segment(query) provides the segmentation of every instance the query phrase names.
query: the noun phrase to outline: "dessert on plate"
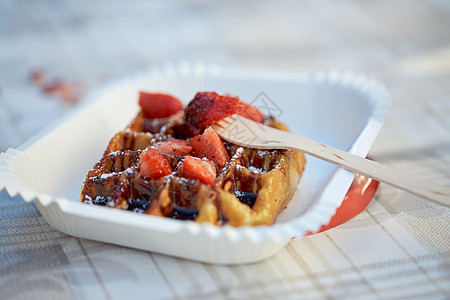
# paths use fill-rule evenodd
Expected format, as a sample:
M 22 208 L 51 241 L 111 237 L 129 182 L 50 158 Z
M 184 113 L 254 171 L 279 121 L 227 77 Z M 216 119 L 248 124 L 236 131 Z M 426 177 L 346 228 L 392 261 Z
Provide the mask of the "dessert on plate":
M 305 165 L 304 153 L 290 150 L 259 150 L 238 146 L 222 140 L 210 125 L 230 115 L 238 114 L 257 122 L 282 130 L 287 130 L 286 126 L 272 116 L 266 116 L 257 108 L 240 101 L 238 97 L 218 94 L 214 92 L 198 92 L 190 103 L 185 107 L 179 99 L 168 94 L 158 93 L 140 92 L 139 99 L 140 111 L 125 129 L 112 137 L 102 157 L 87 174 L 81 190 L 80 202 L 105 206 L 151 215 L 218 225 L 249 226 L 273 224 L 280 213 L 286 206 L 296 189 Z

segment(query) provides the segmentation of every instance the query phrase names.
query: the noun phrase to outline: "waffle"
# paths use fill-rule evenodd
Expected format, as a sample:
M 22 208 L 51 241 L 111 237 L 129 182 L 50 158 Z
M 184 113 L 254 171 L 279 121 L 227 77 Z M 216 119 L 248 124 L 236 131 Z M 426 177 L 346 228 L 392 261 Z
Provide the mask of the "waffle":
M 217 174 L 214 184 L 206 184 L 199 180 L 184 177 L 183 162 L 187 156 L 168 154 L 163 154 L 171 168 L 172 173 L 157 179 L 148 179 L 139 174 L 145 152 L 159 142 L 173 139 L 190 140 L 195 136 L 186 124 L 183 110 L 165 118 L 147 118 L 141 110 L 126 128 L 112 137 L 102 157 L 87 174 L 81 190 L 80 202 L 99 205 L 151 215 L 218 225 L 249 226 L 273 224 L 280 213 L 286 206 L 295 191 L 305 166 L 305 158 L 303 153 L 290 150 L 261 150 L 242 147 L 227 142 L 223 142 L 230 159 L 224 166 L 215 165 Z M 264 117 L 263 124 L 282 130 L 288 130 L 284 124 L 272 117 Z

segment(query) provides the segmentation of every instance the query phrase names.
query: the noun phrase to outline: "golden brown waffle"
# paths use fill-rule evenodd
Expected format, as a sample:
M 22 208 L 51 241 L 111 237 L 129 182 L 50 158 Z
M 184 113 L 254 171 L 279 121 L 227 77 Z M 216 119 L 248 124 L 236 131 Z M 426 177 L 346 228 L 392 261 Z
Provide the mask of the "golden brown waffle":
M 219 168 L 215 186 L 207 185 L 195 179 L 182 178 L 182 163 L 185 157 L 163 154 L 174 171 L 169 175 L 154 181 L 142 178 L 139 174 L 141 160 L 147 148 L 158 142 L 174 138 L 181 139 L 189 138 L 189 134 L 183 125 L 183 111 L 166 118 L 154 119 L 146 119 L 141 111 L 125 130 L 118 133 L 112 138 L 102 158 L 88 173 L 82 188 L 80 200 L 85 203 L 101 205 L 147 214 L 219 225 L 228 224 L 233 226 L 273 224 L 282 210 L 287 204 L 295 191 L 305 166 L 305 158 L 302 152 L 283 150 L 260 150 L 241 147 L 228 143 L 224 144 L 231 159 L 223 168 Z M 287 130 L 285 125 L 273 118 L 265 118 L 264 124 L 283 130 Z

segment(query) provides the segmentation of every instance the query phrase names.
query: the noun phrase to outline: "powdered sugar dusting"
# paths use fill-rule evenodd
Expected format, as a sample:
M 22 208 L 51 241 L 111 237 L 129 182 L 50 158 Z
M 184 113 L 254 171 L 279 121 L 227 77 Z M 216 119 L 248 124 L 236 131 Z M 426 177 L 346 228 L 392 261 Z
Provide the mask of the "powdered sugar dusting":
M 231 158 L 232 160 L 235 159 L 239 158 L 243 153 L 244 151 L 243 147 L 239 147 L 236 151 L 232 158 Z
M 285 165 L 285 158 L 283 157 L 281 157 L 279 163 L 274 166 L 274 168 L 278 170 L 282 169 L 282 168 L 281 164 Z
M 257 168 L 253 166 L 249 166 L 248 169 L 253 172 L 256 173 L 260 173 L 264 172 L 261 168 Z

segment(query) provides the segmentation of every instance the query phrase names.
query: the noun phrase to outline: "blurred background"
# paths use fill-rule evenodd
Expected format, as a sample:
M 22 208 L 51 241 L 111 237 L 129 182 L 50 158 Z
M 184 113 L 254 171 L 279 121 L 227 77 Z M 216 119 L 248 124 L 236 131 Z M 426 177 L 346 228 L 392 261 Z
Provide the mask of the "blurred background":
M 216 1 L 187 0 L 159 1 L 131 0 L 0 0 L 0 151 L 19 146 L 58 118 L 66 116 L 86 102 L 89 93 L 102 85 L 167 62 L 198 61 L 233 67 L 303 73 L 332 70 L 352 71 L 373 77 L 384 83 L 392 96 L 392 106 L 381 131 L 368 154 L 375 160 L 434 182 L 450 186 L 450 0 L 302 0 L 296 1 L 238 0 Z M 217 292 L 217 299 L 277 297 L 297 299 L 298 295 L 330 299 L 363 297 L 369 299 L 413 298 L 418 299 L 449 299 L 450 259 L 449 210 L 383 184 L 368 208 L 352 221 L 323 234 L 292 240 L 289 246 L 273 259 L 249 266 L 219 267 L 192 263 L 157 255 L 69 237 L 50 228 L 33 204 L 23 203 L 19 197 L 11 198 L 3 190 L 0 197 L 0 298 L 17 295 L 24 299 L 47 297 L 113 299 L 122 293 L 145 292 L 145 298 L 149 298 L 147 283 L 161 286 L 159 299 L 170 299 L 170 294 L 179 299 L 209 299 Z M 132 265 L 157 266 L 145 274 L 133 273 Z M 137 279 L 142 283 L 130 289 L 128 283 Z M 148 264 L 141 265 L 140 258 L 145 256 Z
M 450 0 L 378 0 L 358 1 L 354 0 L 286 1 L 223 1 L 177 0 L 173 1 L 47 0 L 0 0 L 0 152 L 10 147 L 17 147 L 47 125 L 55 118 L 73 109 L 94 87 L 165 62 L 198 61 L 256 69 L 296 72 L 308 72 L 334 69 L 356 71 L 377 78 L 386 84 L 393 97 L 392 111 L 386 122 L 395 122 L 396 114 L 409 113 L 412 124 L 420 124 L 420 111 L 424 109 L 449 116 L 450 74 Z M 378 139 L 392 139 L 392 134 L 384 130 Z M 417 98 L 415 108 L 408 107 L 408 100 L 412 97 Z M 447 122 L 443 128 L 450 128 L 450 117 Z

